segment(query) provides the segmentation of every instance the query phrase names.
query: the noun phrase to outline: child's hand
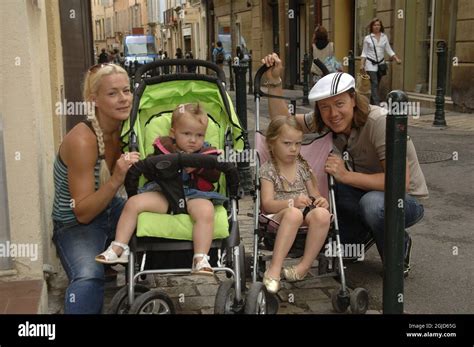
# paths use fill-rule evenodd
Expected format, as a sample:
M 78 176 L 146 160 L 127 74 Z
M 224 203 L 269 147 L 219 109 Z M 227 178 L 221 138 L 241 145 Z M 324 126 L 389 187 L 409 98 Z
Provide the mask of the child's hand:
M 321 207 L 327 209 L 329 209 L 329 204 L 327 200 L 323 197 L 317 197 L 313 203 L 313 205 L 317 207 Z
M 307 196 L 303 194 L 301 194 L 296 198 L 294 200 L 294 207 L 299 208 L 303 208 L 307 206 L 312 204 L 312 200 Z

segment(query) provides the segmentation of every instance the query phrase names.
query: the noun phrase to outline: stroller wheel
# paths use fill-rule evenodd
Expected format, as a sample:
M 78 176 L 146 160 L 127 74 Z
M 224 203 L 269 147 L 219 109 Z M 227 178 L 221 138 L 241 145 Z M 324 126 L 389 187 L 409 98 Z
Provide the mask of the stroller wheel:
M 317 260 L 318 258 L 318 275 L 323 275 L 329 272 L 329 259 L 323 254 L 319 254 Z
M 240 277 L 241 289 L 244 293 L 246 289 L 246 276 L 249 275 L 249 266 L 248 258 L 245 257 L 245 248 L 243 243 L 240 243 L 238 247 L 239 247 L 239 263 L 240 271 L 241 279 Z M 234 261 L 232 250 L 232 248 L 227 248 L 224 259 L 225 266 L 230 268 L 234 268 L 233 259 Z M 226 277 L 228 278 L 232 277 L 232 275 L 226 272 Z
M 216 294 L 214 309 L 214 314 L 234 314 L 238 312 L 236 312 L 235 293 L 235 286 L 234 281 L 230 280 L 222 282 L 219 287 Z
M 267 303 L 267 298 L 268 294 L 262 282 L 255 282 L 251 284 L 251 285 L 246 296 L 245 309 L 245 314 L 268 314 Z
M 279 302 L 278 298 L 276 294 L 267 293 L 267 314 L 277 314 L 279 307 Z
M 343 293 L 341 287 L 333 292 L 331 297 L 332 301 L 332 305 L 334 309 L 337 313 L 345 313 L 350 304 L 349 296 L 348 295 Z
M 365 314 L 368 308 L 368 305 L 369 299 L 367 290 L 363 288 L 356 288 L 350 295 L 350 304 L 351 310 L 353 314 Z
M 241 288 L 242 292 L 245 292 L 246 288 L 246 277 L 248 273 L 246 263 L 245 252 L 245 248 L 243 243 L 242 242 L 239 246 L 239 263 L 241 278 Z
M 128 285 L 123 286 L 114 296 L 111 301 L 109 309 L 107 310 L 107 314 L 127 314 L 130 308 L 128 300 Z M 148 292 L 150 289 L 145 286 L 136 284 L 134 289 L 135 291 L 135 298 L 144 293 Z
M 130 309 L 129 314 L 175 314 L 175 309 L 173 304 L 171 300 L 167 294 L 161 291 L 155 290 L 151 290 L 141 295 L 135 300 Z

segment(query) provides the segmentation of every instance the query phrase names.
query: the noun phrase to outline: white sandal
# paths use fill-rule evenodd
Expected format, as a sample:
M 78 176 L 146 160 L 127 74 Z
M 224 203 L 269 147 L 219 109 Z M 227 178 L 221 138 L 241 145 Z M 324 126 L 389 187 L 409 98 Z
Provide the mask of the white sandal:
M 209 257 L 207 254 L 199 253 L 195 254 L 194 254 L 191 274 L 206 275 L 210 276 L 214 275 L 214 272 L 211 266 L 208 261 Z M 201 260 L 197 261 L 194 260 L 197 258 L 201 258 Z
M 107 264 L 124 264 L 128 263 L 128 260 L 130 252 L 129 246 L 125 244 L 116 241 L 112 241 L 110 246 L 107 249 L 107 250 L 95 257 L 95 260 L 100 263 Z M 111 246 L 117 246 L 122 248 L 123 250 L 120 256 L 117 255 Z

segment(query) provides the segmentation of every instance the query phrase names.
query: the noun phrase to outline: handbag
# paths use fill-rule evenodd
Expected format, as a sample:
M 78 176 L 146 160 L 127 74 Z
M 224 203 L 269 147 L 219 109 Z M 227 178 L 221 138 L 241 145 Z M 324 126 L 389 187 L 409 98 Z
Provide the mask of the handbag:
M 371 87 L 370 78 L 368 74 L 364 74 L 358 73 L 357 75 L 356 84 L 356 88 L 357 92 L 366 95 L 370 94 L 371 90 Z
M 380 76 L 384 76 L 387 74 L 388 66 L 384 61 L 384 59 L 383 57 L 381 61 L 378 60 L 375 43 L 371 35 L 370 37 L 374 46 L 374 50 L 376 58 L 376 62 L 371 61 L 378 65 L 378 69 L 377 74 Z
M 378 74 L 382 76 L 383 76 L 387 74 L 388 66 L 384 61 L 383 63 L 379 63 L 378 66 Z

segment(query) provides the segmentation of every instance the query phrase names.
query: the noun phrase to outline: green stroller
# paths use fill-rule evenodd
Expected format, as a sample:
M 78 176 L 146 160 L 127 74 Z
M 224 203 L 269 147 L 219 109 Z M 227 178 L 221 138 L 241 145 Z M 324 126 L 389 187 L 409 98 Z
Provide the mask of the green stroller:
M 214 311 L 219 314 L 230 314 L 243 312 L 245 284 L 244 261 L 245 250 L 240 241 L 239 227 L 237 219 L 238 207 L 238 177 L 236 166 L 223 160 L 229 151 L 240 151 L 244 149 L 247 140 L 231 101 L 225 90 L 223 71 L 213 64 L 205 61 L 193 60 L 194 73 L 183 73 L 156 75 L 155 71 L 163 71 L 172 66 L 181 66 L 189 64 L 189 60 L 164 60 L 143 65 L 137 70 L 134 80 L 134 99 L 130 118 L 124 123 L 122 131 L 123 151 L 140 151 L 142 159 L 153 153 L 153 142 L 156 137 L 168 135 L 171 123 L 171 113 L 178 105 L 199 102 L 208 114 L 209 120 L 205 139 L 210 145 L 223 151 L 219 158 L 197 154 L 181 155 L 174 154 L 162 155 L 154 165 L 161 168 L 166 167 L 162 175 L 157 171 L 164 193 L 180 179 L 176 172 L 185 167 L 198 167 L 215 168 L 223 173 L 215 185 L 215 190 L 229 198 L 228 203 L 215 207 L 214 235 L 210 255 L 210 261 L 214 272 L 224 271 L 229 279 L 222 281 L 217 291 Z M 160 214 L 144 212 L 138 216 L 136 234 L 130 242 L 130 254 L 127 272 L 127 284 L 118 291 L 112 300 L 108 313 L 157 314 L 170 314 L 175 313 L 173 302 L 165 292 L 160 290 L 152 290 L 136 282 L 148 274 L 188 274 L 192 271 L 188 266 L 192 261 L 183 262 L 192 252 L 192 230 L 193 224 L 190 216 L 184 213 Z M 142 187 L 146 182 L 146 177 L 140 176 L 138 186 Z M 214 71 L 214 74 L 201 74 L 205 69 Z

